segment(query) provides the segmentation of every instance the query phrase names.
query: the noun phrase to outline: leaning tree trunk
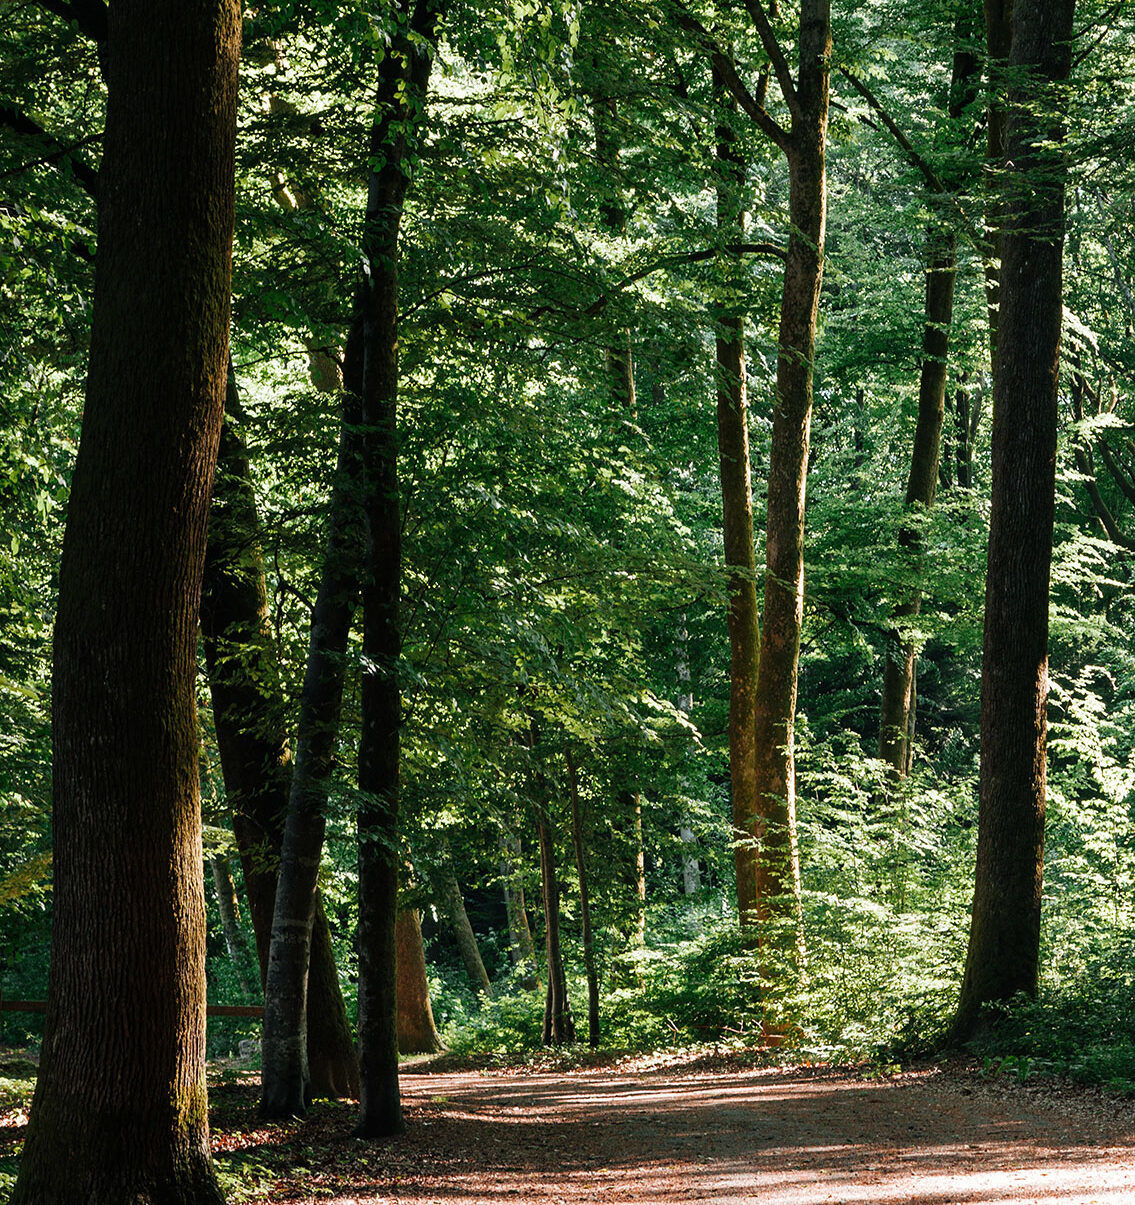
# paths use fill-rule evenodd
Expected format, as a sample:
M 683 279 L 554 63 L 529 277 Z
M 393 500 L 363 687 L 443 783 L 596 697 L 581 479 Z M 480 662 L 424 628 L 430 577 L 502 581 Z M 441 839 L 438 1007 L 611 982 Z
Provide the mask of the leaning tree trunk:
M 228 857 L 221 853 L 214 853 L 208 859 L 211 869 L 215 895 L 227 951 L 240 988 L 242 1001 L 248 1003 L 254 998 L 252 985 L 249 973 L 251 958 L 244 932 L 241 927 L 235 886 Z
M 518 871 L 521 852 L 519 839 L 502 832 L 499 843 L 501 856 L 500 867 L 503 892 L 509 929 L 509 942 L 510 958 L 514 966 L 524 966 L 532 972 L 523 985 L 529 989 L 536 988 L 534 944 L 527 914 L 524 890 Z
M 358 591 L 360 534 L 357 503 L 360 456 L 356 399 L 353 395 L 355 353 L 352 340 L 348 347 L 348 383 L 322 572 L 312 616 L 307 664 L 301 696 L 296 753 L 283 836 L 273 916 L 263 1032 L 261 1114 L 275 1119 L 303 1115 L 312 1096 L 311 1070 L 307 1055 L 307 997 L 318 871 L 323 842 L 325 809 L 333 769 L 344 685 L 346 648 Z
M 417 908 L 407 907 L 399 910 L 396 922 L 397 999 L 397 1028 L 400 1053 L 404 1055 L 440 1053 L 445 1048 L 435 1024 L 431 1004 L 419 914 Z
M 994 385 L 991 512 L 983 655 L 979 835 L 970 936 L 961 994 L 951 1036 L 958 1042 L 973 1036 L 983 1022 L 983 1006 L 1037 990 L 1045 809 L 1047 662 L 1050 563 L 1053 533 L 1059 354 L 1061 329 L 1064 170 L 1058 86 L 1070 73 L 1074 0 L 1015 0 L 1010 61 L 1015 85 L 1010 93 L 997 370 Z
M 13 1201 L 20 1205 L 221 1205 L 210 1154 L 205 1073 L 205 931 L 195 691 L 197 621 L 211 483 L 223 411 L 228 347 L 239 10 L 230 0 L 206 0 L 192 7 L 164 0 L 115 0 L 105 52 L 108 98 L 99 187 L 99 238 L 83 431 L 72 485 L 61 568 L 53 669 L 53 776 L 54 896 L 49 997 L 38 1080 Z
M 235 426 L 239 409 L 235 380 L 231 373 L 212 500 L 201 609 L 202 644 L 209 678 L 217 742 L 257 947 L 262 987 L 266 986 L 276 888 L 291 778 L 291 765 L 275 641 L 268 615 L 259 523 L 247 454 Z M 311 1093 L 316 1096 L 358 1095 L 357 1062 L 322 902 L 316 897 L 307 992 L 307 1049 Z M 348 503 L 346 492 L 337 490 L 333 503 Z
M 409 163 L 421 126 L 440 13 L 438 0 L 403 0 L 398 16 L 402 25 L 380 68 L 375 120 L 370 133 L 368 193 L 362 239 L 366 270 L 358 293 L 363 335 L 363 419 L 365 427 L 367 558 L 364 591 L 363 655 L 368 667 L 362 678 L 359 756 L 358 865 L 359 1042 L 361 1106 L 355 1134 L 364 1137 L 386 1136 L 403 1130 L 398 1077 L 396 937 L 401 699 L 397 665 L 401 650 L 401 514 L 397 468 L 398 316 L 399 229 L 409 178 Z
M 442 841 L 440 864 L 433 875 L 438 888 L 439 904 L 453 931 L 467 976 L 477 990 L 491 999 L 493 995 L 493 987 L 481 956 L 477 941 L 469 919 L 453 864 L 448 839 Z
M 716 315 L 717 417 L 725 566 L 729 579 L 728 629 L 730 648 L 729 756 L 732 802 L 733 842 L 738 917 L 742 926 L 751 925 L 757 916 L 758 834 L 756 744 L 756 691 L 760 647 L 744 349 L 744 320 L 740 282 L 729 278 L 721 285 L 725 298 Z M 717 130 L 717 226 L 721 243 L 740 242 L 744 236 L 745 218 L 743 198 L 745 163 L 730 121 L 736 118 L 736 102 L 726 105 L 722 87 L 715 80 L 715 92 L 723 111 Z
M 799 872 L 795 820 L 794 728 L 800 639 L 803 614 L 805 485 L 809 451 L 815 334 L 822 273 L 826 208 L 825 159 L 831 44 L 829 0 L 802 0 L 799 24 L 799 67 L 791 131 L 783 142 L 788 161 L 790 234 L 783 281 L 768 486 L 765 589 L 756 706 L 756 742 L 758 838 L 757 919 L 766 938 L 789 953 L 800 943 L 795 923 L 799 910 Z

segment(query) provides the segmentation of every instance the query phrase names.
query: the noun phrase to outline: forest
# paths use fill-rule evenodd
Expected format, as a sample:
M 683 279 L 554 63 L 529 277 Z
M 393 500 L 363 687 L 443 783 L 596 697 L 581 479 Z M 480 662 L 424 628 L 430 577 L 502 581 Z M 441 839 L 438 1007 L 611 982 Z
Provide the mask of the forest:
M 0 1152 L 0 1182 L 16 1202 L 221 1202 L 207 1130 L 206 1062 L 238 1062 L 254 1074 L 260 1117 L 304 1118 L 321 1098 L 356 1099 L 355 1135 L 401 1133 L 400 1056 L 522 1060 L 538 1052 L 724 1050 L 799 1063 L 880 1066 L 959 1049 L 997 1066 L 1135 1092 L 1135 638 L 1131 585 L 1135 544 L 1135 78 L 1135 12 L 1122 0 L 662 0 L 249 0 L 0 0 L 0 1045 L 39 1064 L 23 1149 Z

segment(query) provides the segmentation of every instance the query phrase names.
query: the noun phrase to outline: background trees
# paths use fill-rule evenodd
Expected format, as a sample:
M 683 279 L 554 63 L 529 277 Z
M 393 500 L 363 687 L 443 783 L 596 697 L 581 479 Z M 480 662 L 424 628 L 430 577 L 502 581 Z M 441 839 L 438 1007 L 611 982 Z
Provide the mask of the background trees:
M 791 165 L 746 108 L 759 99 L 784 140 L 803 103 L 802 69 L 818 105 L 825 85 L 824 11 L 806 6 L 812 47 L 800 68 L 800 11 L 724 13 L 707 4 L 664 9 L 645 22 L 605 3 L 537 9 L 453 3 L 440 23 L 424 123 L 408 146 L 398 253 L 398 491 L 401 649 L 342 636 L 343 716 L 326 761 L 325 849 L 309 876 L 319 882 L 348 1011 L 357 1007 L 356 818 L 375 792 L 358 788 L 363 683 L 392 665 L 401 699 L 398 842 L 381 848 L 412 867 L 438 1022 L 448 1043 L 539 1043 L 548 980 L 522 950 L 523 923 L 544 948 L 536 804 L 557 869 L 565 995 L 583 1016 L 581 865 L 586 870 L 601 1033 L 615 1043 L 748 1035 L 762 1020 L 792 1018 L 796 1039 L 826 1050 L 928 1038 L 949 1020 L 963 962 L 974 849 L 991 398 L 983 223 L 997 180 L 983 179 L 983 115 L 999 95 L 998 51 L 986 54 L 971 6 L 930 0 L 913 8 L 880 2 L 832 12 L 831 127 L 805 149 L 824 158 L 829 201 L 814 350 L 780 334 L 788 238 L 816 269 L 820 240 L 793 206 Z M 340 431 L 373 439 L 375 423 L 341 420 L 369 173 L 390 169 L 384 154 L 364 156 L 393 13 L 271 6 L 251 10 L 245 24 L 233 345 L 265 580 L 264 623 L 278 651 L 278 718 L 297 753 L 311 618 L 319 592 Z M 1052 591 L 1048 904 L 1042 920 L 1042 994 L 1121 980 L 1131 896 L 1128 589 L 1126 383 L 1131 372 L 1126 91 L 1127 16 L 1085 8 L 1068 111 L 1065 322 L 1076 360 L 1061 382 Z M 46 917 L 47 629 L 87 332 L 92 212 L 81 174 L 98 162 L 102 90 L 95 46 L 52 14 L 21 7 L 4 27 L 3 236 L 5 354 L 0 362 L 3 645 L 0 702 L 10 736 L 0 748 L 8 994 L 36 995 L 36 946 Z M 768 726 L 768 751 L 786 767 L 785 724 L 793 723 L 803 931 L 813 952 L 806 996 L 788 981 L 750 990 L 767 971 L 737 944 L 729 724 L 728 600 L 746 574 L 725 574 L 716 427 L 717 339 L 735 330 L 745 343 L 756 566 L 767 558 L 777 370 L 813 374 L 810 442 L 797 444 L 792 483 L 810 477 L 803 565 L 775 563 L 767 588 L 800 608 L 797 706 Z M 718 213 L 720 99 L 713 84 L 714 53 L 744 87 L 729 149 L 749 222 L 743 238 Z M 879 757 L 884 668 L 917 663 L 917 723 L 912 743 L 905 688 L 901 783 Z M 906 508 L 921 389 L 943 434 L 934 507 Z M 223 848 L 230 827 L 205 690 L 200 692 L 209 832 Z M 494 996 L 472 987 L 444 916 L 457 884 Z M 953 313 L 927 311 L 926 266 L 945 279 L 956 246 Z M 209 967 L 215 999 L 237 987 L 216 925 Z M 768 669 L 770 689 L 792 693 L 789 671 Z M 217 1026 L 211 1040 L 226 1050 L 238 1031 Z M 786 808 L 787 779 L 768 796 Z

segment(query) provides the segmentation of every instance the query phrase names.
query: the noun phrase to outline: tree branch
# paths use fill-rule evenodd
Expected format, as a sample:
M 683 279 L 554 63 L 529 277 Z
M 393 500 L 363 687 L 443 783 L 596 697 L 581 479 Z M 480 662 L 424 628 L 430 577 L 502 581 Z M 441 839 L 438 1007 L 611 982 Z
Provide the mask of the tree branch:
M 97 171 L 75 155 L 76 149 L 93 139 L 85 139 L 71 146 L 65 145 L 25 114 L 8 106 L 0 105 L 0 126 L 4 126 L 21 136 L 36 139 L 46 148 L 46 154 L 35 163 L 58 165 L 63 161 L 69 162 L 76 181 L 93 200 L 96 196 L 98 175 Z M 22 171 L 35 164 L 28 164 L 17 171 Z
M 845 68 L 839 67 L 840 73 L 865 100 L 904 152 L 911 163 L 922 175 L 929 189 L 937 194 L 945 194 L 947 190 L 938 175 L 897 124 L 886 111 L 869 87 Z
M 769 57 L 784 99 L 794 120 L 800 121 L 804 118 L 789 64 L 777 39 L 768 16 L 760 0 L 745 0 L 745 6 L 752 19 L 764 48 Z
M 731 58 L 726 51 L 695 17 L 679 5 L 676 15 L 678 26 L 686 32 L 693 34 L 703 49 L 710 54 L 713 68 L 719 73 L 722 82 L 734 96 L 739 106 L 772 142 L 787 155 L 792 147 L 791 136 L 770 115 L 741 79 Z
M 1083 484 L 1090 498 L 1097 517 L 1108 539 L 1114 544 L 1128 551 L 1135 551 L 1135 540 L 1124 534 L 1107 505 L 1098 487 L 1090 455 L 1082 446 L 1077 446 L 1074 451 L 1077 467 L 1085 479 Z

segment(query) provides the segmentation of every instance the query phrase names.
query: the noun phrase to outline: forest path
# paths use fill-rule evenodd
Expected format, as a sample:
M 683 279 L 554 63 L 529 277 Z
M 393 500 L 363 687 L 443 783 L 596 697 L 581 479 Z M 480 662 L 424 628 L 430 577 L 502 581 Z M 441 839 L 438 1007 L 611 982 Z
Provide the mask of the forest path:
M 580 1205 L 587 1202 L 667 1204 L 707 1200 L 723 1205 L 962 1205 L 968 1203 L 1039 1205 L 1135 1205 L 1135 1106 L 1095 1093 L 1041 1094 L 1012 1083 L 985 1083 L 975 1076 L 921 1070 L 878 1081 L 825 1071 L 769 1069 L 726 1073 L 625 1072 L 408 1074 L 402 1080 L 411 1131 L 395 1144 L 371 1150 L 372 1182 L 355 1195 L 336 1195 L 337 1205 L 501 1205 Z

